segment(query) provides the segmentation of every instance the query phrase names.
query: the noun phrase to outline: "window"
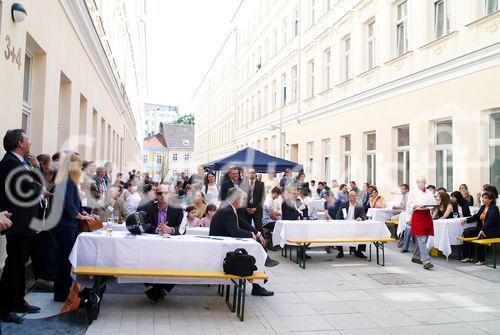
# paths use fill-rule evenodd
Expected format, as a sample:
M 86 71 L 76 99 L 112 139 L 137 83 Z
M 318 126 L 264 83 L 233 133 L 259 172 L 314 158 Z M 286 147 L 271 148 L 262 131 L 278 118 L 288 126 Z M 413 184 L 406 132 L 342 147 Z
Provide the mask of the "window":
M 314 142 L 308 142 L 307 145 L 307 158 L 308 156 L 307 165 L 307 175 L 311 177 L 312 177 L 313 173 L 314 155 Z
M 315 80 L 314 75 L 315 77 L 314 70 L 314 59 L 311 59 L 308 63 L 307 69 L 308 71 L 308 97 L 310 97 L 314 96 L 315 92 L 314 82 Z
M 177 161 L 178 159 L 178 154 L 176 153 L 174 153 L 172 157 L 173 161 Z
M 148 162 L 148 156 L 147 155 L 143 155 L 143 164 L 147 164 Z
M 491 115 L 490 118 L 489 146 L 490 158 L 490 184 L 500 188 L 500 111 Z
M 264 62 L 267 62 L 269 59 L 269 38 L 267 38 L 265 39 L 264 48 Z
M 295 8 L 294 11 L 294 37 L 298 36 L 299 32 L 299 13 L 298 8 Z
M 277 107 L 277 92 L 276 81 L 275 79 L 272 83 L 272 110 L 275 110 Z
M 452 121 L 445 121 L 443 122 L 439 122 L 435 124 L 435 129 L 436 133 L 435 138 L 436 164 L 436 187 L 444 187 L 448 189 L 453 189 L 453 160 L 452 145 L 453 141 L 452 132 Z
M 376 185 L 376 133 L 366 133 L 366 153 L 367 173 L 366 182 L 372 185 Z
M 278 30 L 275 28 L 273 32 L 273 47 L 272 52 L 273 56 L 276 55 L 278 48 Z
M 251 99 L 251 108 L 250 121 L 253 121 L 255 118 L 255 96 L 252 96 Z
M 271 155 L 275 156 L 276 154 L 276 135 L 273 135 L 271 138 Z
M 286 73 L 283 73 L 281 76 L 281 105 L 284 106 L 286 105 L 287 92 L 286 79 Z
M 257 144 L 256 147 L 257 145 L 257 150 L 259 150 L 260 152 L 261 148 L 261 140 L 257 140 Z
M 447 4 L 448 6 L 448 1 L 444 0 L 434 0 L 434 37 L 439 38 L 449 32 L 450 26 L 450 21 L 448 16 L 449 14 Z
M 325 12 L 328 12 L 331 8 L 331 0 L 325 0 Z M 326 180 L 328 180 L 327 178 Z
M 256 117 L 257 119 L 261 117 L 262 113 L 262 96 L 261 91 L 258 91 L 257 96 L 257 100 L 256 105 L 257 103 L 256 110 Z
M 345 81 L 349 80 L 351 76 L 350 69 L 350 60 L 351 50 L 350 35 L 349 35 L 343 39 L 343 70 L 344 78 L 343 76 L 344 81 Z
M 324 51 L 323 55 L 324 61 L 324 90 L 326 90 L 330 88 L 331 82 L 331 65 L 330 67 L 331 61 L 331 53 L 330 48 L 328 48 Z
M 297 71 L 297 67 L 296 65 L 292 67 L 292 93 L 291 100 L 294 101 L 297 99 L 297 88 L 298 83 L 297 81 L 298 75 Z
M 348 135 L 347 136 L 343 136 L 342 141 L 343 139 L 343 163 L 344 181 L 347 185 L 351 179 L 351 137 L 352 136 Z
M 156 162 L 157 164 L 161 164 L 162 162 L 162 156 L 159 154 L 157 154 L 156 157 Z
M 31 126 L 32 99 L 32 62 L 33 58 L 31 54 L 26 50 L 25 57 L 24 66 L 23 89 L 23 94 L 22 117 L 22 123 L 21 127 L 26 133 L 30 134 Z
M 325 139 L 322 141 L 323 153 L 323 180 L 330 180 L 330 150 L 331 152 L 330 145 L 330 139 Z
M 187 161 L 189 161 L 190 157 L 190 154 L 188 153 L 187 152 L 184 156 L 184 160 Z
M 407 0 L 400 2 L 397 6 L 397 18 L 396 25 L 397 47 L 397 55 L 401 55 L 407 52 L 408 48 L 408 43 L 407 20 Z
M 315 0 L 309 0 L 310 2 L 310 26 L 314 25 L 315 21 Z
M 375 66 L 376 62 L 375 57 L 375 20 L 373 20 L 367 24 L 367 58 L 368 56 L 367 63 L 367 69 L 371 69 Z
M 409 134 L 409 126 L 405 126 L 397 128 L 397 165 L 398 163 L 397 180 L 398 186 L 404 183 L 409 184 L 410 161 L 409 148 L 410 141 Z
M 288 39 L 287 32 L 287 20 L 285 17 L 282 22 L 282 47 L 285 47 L 287 43 Z
M 269 88 L 267 85 L 264 87 L 263 106 L 263 115 L 265 115 L 268 113 L 269 105 Z
M 264 138 L 263 143 L 263 148 L 265 153 L 267 154 L 268 152 L 268 138 L 266 138 L 268 137 Z
M 499 7 L 498 0 L 485 0 L 485 5 L 486 15 L 488 15 L 499 10 Z

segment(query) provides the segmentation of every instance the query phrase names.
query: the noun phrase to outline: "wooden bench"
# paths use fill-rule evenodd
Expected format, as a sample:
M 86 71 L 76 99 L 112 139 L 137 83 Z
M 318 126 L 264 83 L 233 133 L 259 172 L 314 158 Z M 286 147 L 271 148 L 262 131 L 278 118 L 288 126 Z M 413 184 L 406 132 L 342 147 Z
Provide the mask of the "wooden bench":
M 365 239 L 325 239 L 303 240 L 288 240 L 289 243 L 297 245 L 297 259 L 296 263 L 305 270 L 306 258 L 306 251 L 308 247 L 312 244 L 331 244 L 333 245 L 342 243 L 372 243 L 376 247 L 377 263 L 379 265 L 385 266 L 385 254 L 384 250 L 385 244 L 396 240 L 392 238 L 369 238 Z M 382 264 L 380 264 L 379 251 L 381 251 L 382 255 Z M 369 257 L 369 261 L 371 261 L 371 244 L 370 244 Z M 292 259 L 292 253 L 290 249 L 290 259 Z M 286 249 L 285 251 L 285 258 L 286 256 Z M 285 249 L 287 246 L 285 244 Z
M 492 266 L 489 266 L 486 261 L 486 256 L 485 259 L 485 265 L 496 269 L 496 245 L 500 243 L 500 238 L 489 238 L 479 239 L 476 237 L 465 238 L 463 237 L 457 237 L 457 240 L 460 240 L 466 242 L 475 244 L 475 261 L 477 261 L 477 247 L 478 245 L 486 247 L 490 247 L 492 251 Z
M 99 313 L 100 303 L 106 289 L 107 280 L 118 276 L 131 277 L 151 277 L 174 278 L 219 279 L 230 281 L 234 284 L 232 303 L 229 301 L 230 285 L 226 285 L 226 303 L 231 311 L 236 313 L 240 321 L 244 321 L 246 281 L 252 282 L 255 280 L 268 280 L 268 275 L 263 272 L 254 272 L 253 276 L 244 277 L 226 274 L 222 271 L 188 270 L 149 269 L 131 268 L 91 267 L 93 266 L 82 266 L 76 267 L 73 271 L 76 275 L 83 276 L 94 276 L 94 288 L 100 299 L 97 309 L 90 320 L 96 320 Z M 219 295 L 224 296 L 224 285 L 219 285 L 218 290 Z

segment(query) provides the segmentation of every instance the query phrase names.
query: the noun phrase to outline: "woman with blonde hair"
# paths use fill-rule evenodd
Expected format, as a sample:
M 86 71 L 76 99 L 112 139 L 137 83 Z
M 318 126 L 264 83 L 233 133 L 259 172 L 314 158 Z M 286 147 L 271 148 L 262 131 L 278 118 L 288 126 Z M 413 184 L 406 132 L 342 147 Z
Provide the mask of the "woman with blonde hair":
M 474 204 L 474 197 L 469 193 L 468 186 L 465 184 L 461 184 L 459 188 L 459 191 L 462 195 L 465 200 L 468 204 L 468 206 L 473 206 Z
M 72 284 L 71 271 L 71 264 L 69 261 L 69 256 L 77 238 L 79 227 L 79 220 L 84 220 L 92 218 L 82 208 L 79 194 L 78 185 L 81 181 L 82 175 L 82 162 L 80 156 L 75 153 L 67 153 L 62 157 L 60 167 L 56 179 L 56 188 L 65 188 L 64 199 L 61 216 L 56 227 L 52 230 L 58 247 L 58 259 L 55 276 L 54 285 L 54 301 L 61 302 L 66 301 L 68 295 Z

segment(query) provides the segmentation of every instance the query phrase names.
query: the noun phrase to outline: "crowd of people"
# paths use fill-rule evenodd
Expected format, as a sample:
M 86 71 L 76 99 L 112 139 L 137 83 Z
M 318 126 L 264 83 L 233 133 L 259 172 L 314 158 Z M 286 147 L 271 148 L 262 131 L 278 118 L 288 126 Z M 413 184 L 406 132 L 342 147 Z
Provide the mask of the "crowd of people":
M 95 161 L 83 161 L 77 152 L 31 155 L 29 136 L 22 130 L 8 130 L 2 142 L 6 153 L 0 164 L 0 188 L 11 192 L 0 192 L 0 229 L 7 239 L 7 256 L 0 283 L 0 317 L 2 321 L 20 323 L 24 320 L 15 313 L 36 313 L 40 308 L 28 304 L 24 298 L 25 286 L 25 260 L 31 257 L 37 285 L 54 292 L 54 301 L 65 302 L 72 284 L 71 265 L 68 258 L 77 238 L 81 221 L 98 218 L 104 221 L 124 222 L 131 213 L 143 212 L 149 223 L 146 233 L 179 235 L 184 233 L 187 227 L 207 227 L 211 235 L 254 239 L 267 249 L 266 234 L 271 233 L 277 220 L 316 220 L 320 211 L 327 220 L 366 220 L 369 208 L 392 208 L 396 220 L 402 211 L 406 213 L 408 224 L 398 244 L 402 252 L 408 252 L 413 239 L 415 248 L 411 262 L 422 264 L 425 269 L 432 268 L 426 244 L 428 236 L 432 234 L 432 219 L 459 217 L 462 223 L 478 222 L 476 226 L 464 230 L 464 236 L 500 237 L 500 216 L 498 208 L 498 191 L 493 185 L 484 185 L 482 192 L 474 199 L 465 184 L 451 194 L 445 189 L 426 184 L 425 177 L 417 178 L 415 188 L 411 190 L 408 184 L 401 185 L 401 202 L 389 204 L 375 185 L 364 183 L 360 189 L 355 181 L 345 185 L 332 180 L 330 184 L 324 181 L 307 181 L 304 172 L 293 173 L 288 168 L 278 180 L 275 172 L 269 172 L 265 178 L 253 168 L 230 167 L 219 181 L 214 171 L 207 171 L 201 166 L 190 176 L 184 172 L 176 174 L 169 182 L 159 183 L 151 179 L 148 174 L 133 170 L 125 174 L 117 173 L 113 176 L 114 163 L 108 162 L 99 167 Z M 153 303 L 161 300 L 174 285 L 149 284 L 145 294 Z M 33 218 L 37 218 L 48 224 L 53 223 L 53 229 L 36 231 L 29 227 Z M 484 264 L 484 249 L 475 255 L 464 245 L 464 263 L 477 255 L 480 264 Z M 269 296 L 272 292 L 257 284 L 253 284 L 252 295 Z M 364 244 L 350 250 L 357 257 L 366 258 Z M 62 206 L 57 206 L 56 198 L 58 190 L 64 189 Z M 469 207 L 475 204 L 482 207 L 472 217 Z M 265 266 L 275 266 L 279 263 L 268 256 Z M 337 247 L 337 258 L 344 257 L 343 247 Z M 60 215 L 50 215 L 60 208 Z M 321 209 L 316 204 L 323 198 Z

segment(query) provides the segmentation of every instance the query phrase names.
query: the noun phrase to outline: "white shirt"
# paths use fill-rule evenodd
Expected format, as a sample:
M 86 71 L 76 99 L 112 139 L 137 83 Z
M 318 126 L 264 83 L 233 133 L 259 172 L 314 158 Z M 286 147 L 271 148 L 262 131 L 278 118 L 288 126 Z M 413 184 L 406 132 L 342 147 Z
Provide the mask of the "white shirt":
M 352 205 L 349 201 L 349 204 L 347 216 L 347 220 L 355 220 L 355 210 L 356 204 Z
M 415 205 L 436 205 L 436 200 L 431 190 L 426 189 L 425 192 L 421 191 L 418 187 L 409 192 L 407 203 L 406 214 L 406 221 L 408 222 L 411 218 Z
M 207 190 L 204 185 L 202 188 L 202 192 L 204 193 L 205 197 L 206 204 L 213 204 L 217 206 L 218 207 L 219 206 L 219 202 L 218 198 L 219 194 L 219 190 L 218 186 L 214 184 L 215 185 L 208 185 Z
M 318 208 L 316 208 L 314 200 L 310 197 L 308 196 L 301 200 L 306 205 L 308 209 L 308 213 L 309 219 L 313 219 L 314 220 L 318 219 L 318 214 L 317 216 Z
M 11 153 L 13 153 L 24 165 L 24 161 L 25 161 L 23 157 L 15 152 L 11 151 Z
M 138 206 L 141 200 L 141 198 L 139 192 L 135 192 L 126 199 L 125 205 L 129 211 L 129 213 L 133 213 L 137 211 Z

